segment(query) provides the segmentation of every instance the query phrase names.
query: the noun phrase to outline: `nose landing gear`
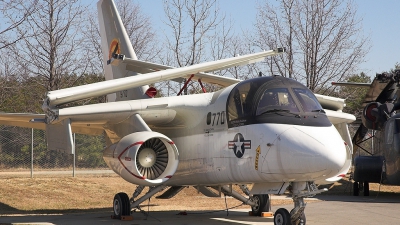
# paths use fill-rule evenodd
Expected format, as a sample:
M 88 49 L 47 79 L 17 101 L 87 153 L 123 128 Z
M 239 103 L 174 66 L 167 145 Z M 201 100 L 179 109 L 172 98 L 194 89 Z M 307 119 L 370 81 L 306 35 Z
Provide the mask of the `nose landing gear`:
M 326 189 L 319 190 L 313 182 L 292 182 L 292 197 L 294 204 L 294 208 L 289 212 L 285 208 L 280 208 L 275 212 L 274 217 L 274 225 L 306 225 L 306 219 L 305 215 L 304 210 L 306 206 L 306 203 L 304 203 L 304 197 L 310 197 L 328 190 Z M 303 190 L 307 188 L 304 192 Z

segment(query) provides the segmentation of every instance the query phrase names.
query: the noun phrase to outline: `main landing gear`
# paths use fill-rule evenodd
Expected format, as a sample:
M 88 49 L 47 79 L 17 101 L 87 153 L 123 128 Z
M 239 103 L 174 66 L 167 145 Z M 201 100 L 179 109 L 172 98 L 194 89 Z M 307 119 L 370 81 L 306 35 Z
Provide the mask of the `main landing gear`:
M 116 219 L 120 219 L 123 217 L 121 216 L 126 216 L 130 215 L 131 208 L 130 207 L 130 200 L 127 194 L 122 192 L 120 193 L 119 193 L 114 196 L 113 205 L 113 209 L 114 215 L 112 216 Z
M 313 182 L 292 182 L 292 196 L 294 204 L 294 208 L 290 212 L 284 208 L 280 208 L 275 212 L 274 217 L 274 225 L 306 225 L 306 218 L 304 210 L 307 204 L 303 202 L 305 197 L 310 197 L 314 195 L 328 190 L 326 189 L 318 190 L 316 186 Z M 304 192 L 303 190 L 307 188 Z
M 253 204 L 255 205 L 251 206 L 252 214 L 255 216 L 261 216 L 262 212 L 269 212 L 271 208 L 271 204 L 270 200 L 269 195 L 265 194 L 261 195 L 254 195 L 249 198 L 255 203 Z
M 369 182 L 360 182 L 354 181 L 353 184 L 353 196 L 359 196 L 360 189 L 361 190 L 362 190 L 364 194 L 364 196 L 369 196 Z
M 306 225 L 306 219 L 304 211 L 306 205 L 304 202 L 304 197 L 309 197 L 322 192 L 327 191 L 327 189 L 319 190 L 317 188 L 313 182 L 292 182 L 292 198 L 294 203 L 294 207 L 290 212 L 283 208 L 277 210 L 274 215 L 274 225 Z M 162 190 L 167 186 L 164 185 L 158 185 L 160 186 L 150 187 L 147 193 L 136 200 L 133 200 L 140 195 L 144 188 L 144 186 L 138 186 L 130 199 L 125 193 L 119 193 L 115 195 L 113 203 L 113 209 L 114 213 L 113 218 L 120 219 L 126 216 L 130 216 L 131 209 L 136 208 L 140 209 L 139 205 L 143 202 Z M 271 206 L 269 195 L 265 194 L 259 194 L 248 197 L 243 196 L 239 193 L 232 189 L 231 185 L 226 185 L 224 186 L 214 186 L 210 187 L 226 195 L 231 196 L 245 204 L 250 205 L 253 215 L 260 216 L 262 212 L 270 212 Z M 170 187 L 172 193 L 166 194 L 162 194 L 163 198 L 169 198 L 173 196 L 183 188 Z M 239 185 L 242 191 L 248 196 L 250 195 L 250 192 L 246 186 L 247 185 Z M 204 194 L 204 189 L 202 193 Z
M 113 218 L 117 219 L 121 219 L 125 216 L 130 216 L 132 208 L 139 208 L 139 205 L 143 202 L 151 197 L 155 194 L 162 190 L 167 186 L 164 185 L 158 185 L 160 186 L 150 187 L 148 192 L 137 200 L 133 199 L 140 195 L 144 188 L 144 186 L 138 186 L 130 199 L 126 193 L 119 193 L 114 196 L 113 205 Z
M 139 196 L 143 190 L 145 186 L 138 186 L 130 199 L 128 197 L 125 193 L 119 193 L 115 195 L 113 203 L 113 209 L 114 213 L 113 218 L 117 219 L 121 219 L 125 216 L 129 216 L 133 208 L 137 208 L 140 210 L 139 205 L 143 202 L 162 190 L 167 186 L 161 184 L 160 186 L 150 187 L 149 191 L 144 195 L 136 200 L 134 199 Z M 223 185 L 225 186 L 220 186 L 202 187 L 208 190 L 211 188 L 218 191 L 219 195 L 214 193 L 213 192 L 214 196 L 209 195 L 207 196 L 213 197 L 217 197 L 222 193 L 228 196 L 231 196 L 236 199 L 246 204 L 251 206 L 252 213 L 256 216 L 260 216 L 262 212 L 269 212 L 271 207 L 269 195 L 265 194 L 258 195 L 254 195 L 250 197 L 246 197 L 234 190 L 231 185 Z M 167 199 L 172 197 L 183 188 L 176 187 L 172 187 L 167 191 L 163 193 L 161 198 Z M 239 185 L 243 193 L 249 196 L 250 192 L 246 185 Z M 170 191 L 172 193 L 165 194 Z M 203 189 L 203 194 L 205 193 Z

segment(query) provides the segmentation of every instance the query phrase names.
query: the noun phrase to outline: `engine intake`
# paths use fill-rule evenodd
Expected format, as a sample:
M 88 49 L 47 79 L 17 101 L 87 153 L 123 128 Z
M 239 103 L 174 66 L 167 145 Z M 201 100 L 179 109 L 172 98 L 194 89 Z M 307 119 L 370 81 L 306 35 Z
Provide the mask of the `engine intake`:
M 362 120 L 363 125 L 369 129 L 378 130 L 382 130 L 387 119 L 394 115 L 393 110 L 394 105 L 391 103 L 386 103 L 382 104 L 378 102 L 374 102 L 367 104 L 363 111 Z
M 177 169 L 178 163 L 178 151 L 174 143 L 166 136 L 157 132 L 146 131 L 133 133 L 124 137 L 117 143 L 110 146 L 104 150 L 103 157 L 108 166 L 128 182 L 140 185 L 147 185 L 151 186 L 165 182 L 171 178 Z

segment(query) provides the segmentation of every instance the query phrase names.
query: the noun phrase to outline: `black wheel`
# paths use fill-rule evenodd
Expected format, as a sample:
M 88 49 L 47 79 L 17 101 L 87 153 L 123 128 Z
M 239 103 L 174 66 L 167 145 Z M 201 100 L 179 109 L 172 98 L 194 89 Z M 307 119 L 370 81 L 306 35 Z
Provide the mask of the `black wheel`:
M 271 210 L 271 200 L 268 194 L 267 194 L 265 195 L 264 196 L 265 202 L 264 206 L 262 210 L 264 211 L 262 212 L 270 212 Z
M 291 221 L 290 214 L 287 209 L 282 208 L 280 208 L 275 212 L 274 217 L 274 225 L 291 225 Z
M 270 205 L 270 203 L 268 195 L 254 195 L 253 194 L 252 199 L 255 203 L 255 205 L 251 207 L 252 211 L 252 214 L 255 216 L 261 216 L 261 213 L 264 212 L 267 204 L 267 201 Z
M 359 196 L 359 183 L 357 182 L 353 182 L 353 196 Z
M 127 194 L 122 192 L 120 193 L 119 193 L 114 196 L 113 205 L 114 218 L 119 219 L 121 219 L 121 215 L 122 216 L 130 215 L 130 203 L 129 198 Z
M 364 196 L 369 196 L 369 182 L 364 182 Z

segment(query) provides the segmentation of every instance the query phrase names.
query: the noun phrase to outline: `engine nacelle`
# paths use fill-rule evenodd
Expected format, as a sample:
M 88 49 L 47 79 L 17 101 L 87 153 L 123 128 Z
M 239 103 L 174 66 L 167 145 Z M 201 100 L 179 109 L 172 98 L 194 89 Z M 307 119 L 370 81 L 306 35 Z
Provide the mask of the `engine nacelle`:
M 175 172 L 178 166 L 178 150 L 174 143 L 166 136 L 157 132 L 146 131 L 133 133 L 124 137 L 118 142 L 108 147 L 104 150 L 103 157 L 109 167 L 127 181 L 134 184 L 152 186 L 165 182 L 171 178 Z
M 387 119 L 394 115 L 393 109 L 394 105 L 391 103 L 386 103 L 382 104 L 377 102 L 374 102 L 367 104 L 363 111 L 362 120 L 363 125 L 369 129 L 378 130 L 382 130 Z

